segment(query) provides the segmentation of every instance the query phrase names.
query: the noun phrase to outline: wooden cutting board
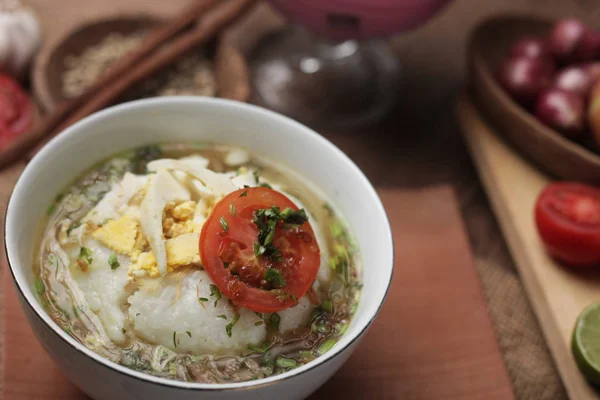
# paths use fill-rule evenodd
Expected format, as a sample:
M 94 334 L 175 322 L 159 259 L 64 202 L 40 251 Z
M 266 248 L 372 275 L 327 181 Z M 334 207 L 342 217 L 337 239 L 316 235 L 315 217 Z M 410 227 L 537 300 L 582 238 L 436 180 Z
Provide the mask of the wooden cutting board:
M 396 250 L 396 268 L 390 293 L 379 317 L 356 352 L 342 369 L 310 399 L 350 398 L 354 399 L 469 400 L 505 400 L 514 399 L 511 387 L 488 314 L 455 198 L 448 186 L 424 190 L 384 190 L 380 192 L 392 223 Z M 5 273 L 4 328 L 3 400 L 66 400 L 85 399 L 84 395 L 74 388 L 53 365 L 33 336 L 18 305 L 12 285 Z
M 521 278 L 534 309 L 549 347 L 570 397 L 574 400 L 599 400 L 600 396 L 584 379 L 578 370 L 570 350 L 571 335 L 577 316 L 588 304 L 600 301 L 600 275 L 597 271 L 575 272 L 562 267 L 548 256 L 544 250 L 536 231 L 533 214 L 536 199 L 541 190 L 549 183 L 550 179 L 503 141 L 480 115 L 466 93 L 457 104 L 457 116 L 486 190 L 519 271 Z

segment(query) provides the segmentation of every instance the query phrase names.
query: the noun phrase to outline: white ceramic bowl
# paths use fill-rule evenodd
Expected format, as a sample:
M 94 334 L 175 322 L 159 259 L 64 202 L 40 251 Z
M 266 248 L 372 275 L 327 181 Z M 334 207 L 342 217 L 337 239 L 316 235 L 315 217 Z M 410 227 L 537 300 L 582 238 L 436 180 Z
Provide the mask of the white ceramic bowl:
M 5 242 L 10 268 L 23 308 L 36 335 L 56 363 L 77 386 L 96 399 L 274 399 L 300 399 L 306 397 L 329 379 L 351 354 L 380 310 L 390 284 L 393 268 L 393 241 L 388 219 L 378 196 L 366 177 L 344 153 L 318 134 L 293 120 L 255 106 L 224 100 L 193 97 L 177 97 L 142 100 L 110 108 L 87 118 L 69 128 L 43 148 L 27 166 L 17 183 L 7 208 Z M 357 312 L 347 332 L 328 353 L 305 365 L 286 373 L 259 380 L 239 383 L 219 384 L 186 383 L 159 378 L 134 371 L 111 362 L 89 350 L 67 335 L 46 313 L 35 296 L 33 288 L 32 257 L 40 221 L 53 198 L 75 178 L 95 163 L 121 151 L 157 142 L 213 142 L 241 146 L 286 164 L 320 187 L 344 214 L 357 239 L 364 265 L 363 276 L 364 289 Z

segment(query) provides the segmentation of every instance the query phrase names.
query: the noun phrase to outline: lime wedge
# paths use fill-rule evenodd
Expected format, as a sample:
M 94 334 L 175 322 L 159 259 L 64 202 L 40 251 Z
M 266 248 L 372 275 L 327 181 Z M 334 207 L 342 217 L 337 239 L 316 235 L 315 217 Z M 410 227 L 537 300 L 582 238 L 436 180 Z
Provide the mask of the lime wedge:
M 583 375 L 590 381 L 600 385 L 600 303 L 590 305 L 584 309 L 577 319 L 572 339 L 572 351 L 577 364 Z

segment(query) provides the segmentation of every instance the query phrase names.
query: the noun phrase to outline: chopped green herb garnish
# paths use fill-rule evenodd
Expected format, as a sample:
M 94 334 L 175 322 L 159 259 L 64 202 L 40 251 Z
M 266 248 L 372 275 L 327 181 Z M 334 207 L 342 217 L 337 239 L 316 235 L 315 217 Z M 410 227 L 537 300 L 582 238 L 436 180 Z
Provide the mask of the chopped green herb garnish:
M 56 205 L 57 204 L 53 203 L 47 208 L 47 215 L 49 216 L 53 215 L 56 210 Z
M 230 337 L 232 336 L 232 330 L 238 321 L 240 317 L 240 315 L 238 314 L 236 314 L 231 321 L 227 324 L 226 328 L 226 332 L 229 338 Z
M 326 341 L 322 343 L 318 350 L 319 354 L 320 356 L 328 351 L 336 344 L 337 340 L 335 339 L 327 339 Z
M 283 258 L 280 251 L 273 245 L 273 241 L 279 222 L 295 225 L 302 222 L 306 216 L 304 210 L 295 211 L 290 208 L 286 208 L 283 213 L 279 211 L 279 207 L 274 206 L 270 208 L 262 208 L 254 211 L 253 216 L 254 223 L 258 229 L 258 242 L 254 244 L 254 253 L 256 256 L 263 255 L 274 261 L 282 262 Z
M 263 318 L 263 314 L 259 312 L 255 312 L 255 316 L 256 315 L 260 318 L 262 319 Z
M 208 298 L 204 297 L 200 297 L 199 300 L 201 302 L 208 302 L 209 300 Z
M 294 211 L 290 208 L 285 208 L 282 213 L 278 207 L 274 206 L 268 208 L 254 210 L 253 221 L 258 230 L 258 242 L 254 244 L 254 251 L 256 256 L 263 255 L 274 261 L 282 262 L 283 258 L 280 251 L 273 245 L 273 241 L 279 221 L 291 225 L 300 225 L 307 221 L 307 216 L 303 209 Z
M 114 253 L 110 255 L 108 259 L 108 263 L 110 266 L 112 270 L 113 270 L 119 267 L 120 265 L 120 263 L 118 262 L 116 254 L 114 254 Z
M 276 365 L 281 368 L 294 368 L 298 365 L 297 364 L 296 360 L 279 356 L 276 360 Z
M 260 326 L 264 324 L 264 321 L 257 321 L 253 324 L 256 326 Z
M 331 313 L 333 312 L 333 304 L 331 300 L 327 299 L 322 302 L 321 306 L 326 312 Z
M 229 262 L 223 262 L 224 268 L 228 268 L 230 264 Z
M 259 184 L 260 176 L 261 172 L 262 172 L 260 168 L 253 171 L 253 174 L 255 181 L 256 184 Z
M 41 278 L 37 278 L 34 284 L 36 293 L 40 296 L 45 293 L 45 285 Z
M 125 332 L 127 332 L 125 328 L 122 328 L 122 333 L 125 334 L 127 333 Z
M 257 242 L 253 243 L 254 253 L 257 257 L 263 254 L 266 250 L 266 248 L 262 246 Z
M 271 314 L 268 321 L 268 325 L 274 329 L 278 330 L 279 328 L 281 318 L 278 313 L 274 313 L 272 314 Z
M 266 271 L 265 275 L 265 279 L 266 281 L 271 283 L 274 288 L 280 288 L 285 287 L 287 283 L 282 274 L 281 271 L 275 268 L 267 268 Z
M 330 229 L 331 233 L 334 238 L 342 238 L 346 235 L 346 231 L 345 227 L 341 224 L 341 222 L 336 220 L 336 221 L 331 224 Z
M 247 195 L 248 190 L 244 190 L 239 196 L 240 197 L 246 197 Z
M 346 332 L 349 326 L 349 324 L 345 323 L 347 324 L 336 324 L 336 330 L 339 334 L 340 335 L 344 335 Z
M 154 160 L 162 157 L 162 151 L 159 145 L 152 145 L 150 146 L 143 147 L 135 150 L 131 160 L 133 167 L 133 172 L 137 174 L 147 174 L 147 163 Z
M 191 339 L 192 335 L 190 331 L 186 331 L 186 333 Z
M 308 221 L 308 217 L 304 209 L 300 209 L 295 211 L 290 208 L 285 208 L 281 213 L 281 218 L 284 223 L 295 225 L 301 225 Z
M 219 318 L 227 320 L 227 318 L 225 314 L 221 314 L 216 317 Z
M 221 216 L 220 221 L 220 223 L 224 231 L 227 232 L 229 229 L 228 223 L 224 217 L 225 216 Z
M 230 214 L 234 216 L 236 215 L 236 208 L 234 204 L 232 203 L 230 203 L 230 208 L 229 206 Z
M 307 359 L 312 359 L 314 356 L 313 352 L 309 350 L 304 350 L 299 352 L 299 358 L 306 360 Z
M 67 236 L 69 236 L 71 232 L 75 229 L 76 229 L 81 226 L 81 222 L 77 221 L 78 222 L 73 222 L 69 227 L 66 232 L 67 234 Z
M 219 289 L 213 284 L 210 284 L 210 294 L 211 298 L 213 295 L 215 298 L 214 307 L 216 307 L 218 300 L 222 299 L 221 298 L 221 293 Z
M 177 341 L 176 336 L 177 332 L 175 330 L 173 333 L 173 342 L 175 349 L 177 346 Z
M 82 269 L 86 268 L 90 266 L 93 260 L 92 256 L 92 252 L 89 248 L 85 247 L 81 247 L 79 255 L 77 261 L 82 268 Z
M 272 189 L 272 186 L 269 184 L 264 182 L 259 185 L 259 186 L 267 188 Z
M 264 341 L 260 346 L 256 346 L 251 344 L 248 345 L 248 349 L 254 352 L 262 353 L 266 353 L 269 348 L 271 345 L 271 343 L 267 341 Z
M 347 284 L 349 281 L 349 261 L 350 257 L 347 249 L 343 245 L 335 244 L 335 255 L 330 258 L 329 263 L 330 267 L 336 271 L 344 283 Z

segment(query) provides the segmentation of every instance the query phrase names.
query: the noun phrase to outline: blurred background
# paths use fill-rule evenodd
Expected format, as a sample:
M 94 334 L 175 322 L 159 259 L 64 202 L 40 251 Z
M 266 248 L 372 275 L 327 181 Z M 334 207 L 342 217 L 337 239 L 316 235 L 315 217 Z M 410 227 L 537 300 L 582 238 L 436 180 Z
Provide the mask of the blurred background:
M 455 106 L 458 98 L 468 85 L 467 46 L 469 36 L 477 24 L 495 14 L 532 15 L 553 20 L 569 16 L 578 18 L 593 27 L 600 28 L 600 3 L 596 0 L 456 0 L 447 2 L 429 2 L 434 12 L 429 20 L 428 14 L 416 28 L 392 26 L 393 35 L 380 37 L 393 58 L 390 68 L 375 73 L 390 73 L 389 83 L 375 89 L 366 83 L 338 94 L 375 92 L 373 103 L 381 102 L 385 111 L 359 122 L 350 120 L 340 124 L 326 113 L 291 115 L 306 122 L 335 143 L 355 161 L 378 189 L 421 188 L 437 184 L 447 184 L 453 186 L 463 216 L 494 328 L 515 395 L 518 399 L 567 399 L 566 393 L 487 198 L 456 121 Z M 49 53 L 65 39 L 66 35 L 85 23 L 103 18 L 142 14 L 161 19 L 175 16 L 189 0 L 29 0 L 23 2 L 32 8 L 40 22 L 42 51 Z M 279 90 L 285 94 L 295 93 L 287 86 L 276 88 L 272 72 L 261 70 L 274 52 L 292 48 L 281 37 L 265 41 L 266 37 L 288 23 L 287 19 L 266 2 L 261 2 L 224 34 L 224 40 L 242 54 L 248 65 L 252 82 L 250 100 L 283 112 L 293 113 L 302 107 L 293 102 L 277 106 L 269 95 Z M 41 110 L 53 108 L 47 94 L 35 88 L 44 77 L 35 77 L 35 70 L 31 76 L 27 72 L 22 84 L 35 98 Z M 336 57 L 345 51 L 355 54 L 351 44 L 341 48 L 335 37 L 320 32 L 327 49 L 318 54 Z M 2 175 L 2 209 L 20 168 L 8 168 Z M 161 94 L 177 94 L 187 83 L 175 82 Z M 334 87 L 321 83 L 315 96 L 327 96 Z M 372 83 L 373 69 L 364 76 L 348 74 Z M 138 97 L 156 94 L 157 84 Z M 286 2 L 278 0 L 279 11 L 286 11 Z M 347 63 L 366 62 L 368 58 L 359 60 L 350 58 Z M 382 62 L 378 53 L 373 57 L 375 64 Z M 304 68 L 316 68 L 314 60 Z

